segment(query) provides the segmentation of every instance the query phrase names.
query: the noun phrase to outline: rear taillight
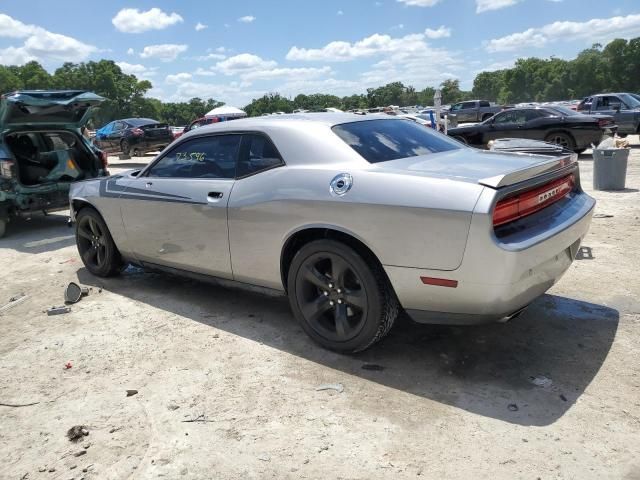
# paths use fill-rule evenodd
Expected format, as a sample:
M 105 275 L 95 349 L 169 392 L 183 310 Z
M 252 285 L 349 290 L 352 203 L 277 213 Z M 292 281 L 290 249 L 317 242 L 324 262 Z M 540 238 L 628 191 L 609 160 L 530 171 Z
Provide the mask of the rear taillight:
M 132 134 L 136 136 L 139 136 L 144 135 L 144 130 L 143 130 L 139 128 L 133 128 L 131 131 Z
M 0 159 L 0 176 L 6 178 L 13 178 L 15 174 L 14 175 L 14 171 L 15 162 L 10 159 Z
M 603 127 L 608 125 L 612 123 L 610 120 L 606 119 L 598 119 L 598 125 L 599 127 Z
M 536 188 L 506 198 L 499 201 L 496 205 L 493 216 L 493 225 L 495 227 L 509 223 L 534 213 L 560 200 L 573 190 L 575 185 L 575 178 L 573 174 L 569 175 Z

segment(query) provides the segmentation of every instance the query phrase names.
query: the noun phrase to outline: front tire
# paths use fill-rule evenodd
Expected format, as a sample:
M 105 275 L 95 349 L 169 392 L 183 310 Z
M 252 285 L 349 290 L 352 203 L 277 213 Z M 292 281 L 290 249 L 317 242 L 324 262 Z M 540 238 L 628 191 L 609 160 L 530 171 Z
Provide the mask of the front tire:
M 352 353 L 364 350 L 384 337 L 392 327 L 399 313 L 399 303 L 382 268 L 375 259 L 366 259 L 348 245 L 332 240 L 322 239 L 305 244 L 296 254 L 290 265 L 288 279 L 288 294 L 293 313 L 309 336 L 325 348 L 339 352 Z
M 94 209 L 90 207 L 84 207 L 78 214 L 76 220 L 76 240 L 78 251 L 85 266 L 92 274 L 101 277 L 109 277 L 120 273 L 123 265 L 123 261 L 117 248 L 104 221 L 98 212 Z
M 130 155 L 131 151 L 131 147 L 128 140 L 124 139 L 121 142 L 121 151 L 123 155 L 128 156 Z
M 575 147 L 575 143 L 572 137 L 568 134 L 561 132 L 554 132 L 546 136 L 545 141 L 551 143 L 561 146 L 566 149 L 573 151 Z

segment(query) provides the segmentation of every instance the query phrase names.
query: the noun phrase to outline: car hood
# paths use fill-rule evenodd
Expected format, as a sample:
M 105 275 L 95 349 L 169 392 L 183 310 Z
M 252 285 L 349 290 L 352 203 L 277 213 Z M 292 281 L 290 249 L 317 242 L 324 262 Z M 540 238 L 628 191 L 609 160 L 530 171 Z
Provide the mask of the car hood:
M 577 161 L 577 155 L 569 153 L 554 157 L 522 153 L 514 153 L 492 152 L 465 147 L 460 149 L 439 153 L 411 157 L 374 164 L 384 171 L 437 177 L 480 184 L 494 188 L 498 188 L 517 183 L 542 174 L 561 169 L 572 163 Z
M 33 126 L 50 125 L 68 128 L 78 128 L 86 123 L 93 108 L 107 99 L 90 92 L 79 90 L 57 91 L 42 91 L 20 91 L 7 94 L 2 96 L 0 102 L 0 128 L 20 126 Z

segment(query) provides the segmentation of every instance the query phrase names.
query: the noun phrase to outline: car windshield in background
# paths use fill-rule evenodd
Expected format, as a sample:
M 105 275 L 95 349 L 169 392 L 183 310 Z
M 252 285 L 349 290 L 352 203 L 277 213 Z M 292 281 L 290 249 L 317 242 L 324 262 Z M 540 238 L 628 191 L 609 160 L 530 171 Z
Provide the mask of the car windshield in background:
M 555 106 L 551 106 L 547 107 L 547 111 L 548 110 L 555 114 L 560 113 L 561 115 L 570 116 L 582 115 L 581 113 L 573 110 L 564 106 L 559 106 L 553 105 Z
M 430 129 L 409 120 L 377 119 L 336 125 L 332 129 L 340 138 L 370 163 L 375 163 L 428 154 L 460 149 L 460 144 Z
M 144 125 L 146 125 L 160 123 L 155 120 L 146 118 L 137 118 L 135 119 L 127 120 L 128 123 L 135 127 L 138 127 Z

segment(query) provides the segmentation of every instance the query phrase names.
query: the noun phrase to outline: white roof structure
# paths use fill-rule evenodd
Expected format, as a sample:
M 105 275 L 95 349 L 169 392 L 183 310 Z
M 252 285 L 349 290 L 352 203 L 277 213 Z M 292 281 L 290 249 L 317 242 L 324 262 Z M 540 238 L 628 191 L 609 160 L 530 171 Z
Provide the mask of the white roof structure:
M 208 112 L 205 116 L 216 116 L 238 118 L 245 117 L 248 115 L 244 111 L 232 106 L 225 105 L 215 108 Z

